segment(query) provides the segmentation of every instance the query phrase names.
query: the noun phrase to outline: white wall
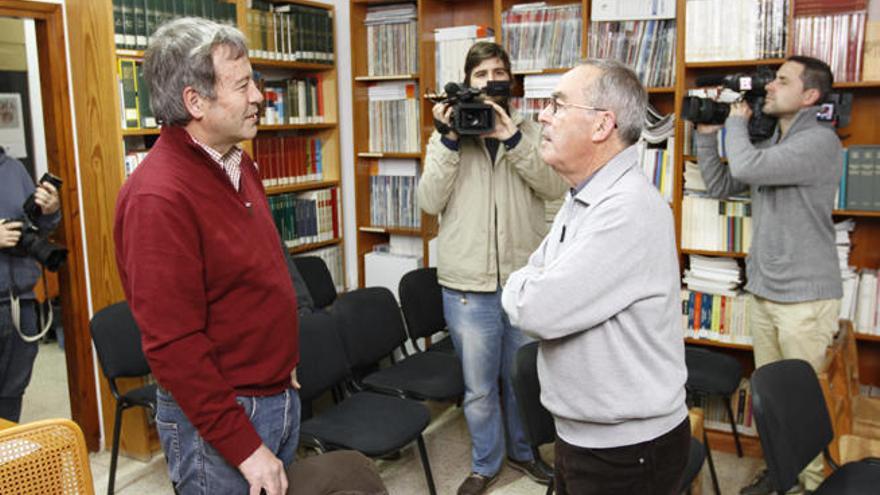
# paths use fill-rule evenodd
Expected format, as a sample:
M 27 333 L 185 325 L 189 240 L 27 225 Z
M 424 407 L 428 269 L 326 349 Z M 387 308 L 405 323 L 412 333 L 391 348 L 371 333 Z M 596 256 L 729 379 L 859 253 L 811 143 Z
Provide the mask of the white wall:
M 355 205 L 354 159 L 352 110 L 353 106 L 352 97 L 350 19 L 349 1 L 345 0 L 317 0 L 317 1 L 335 6 L 335 20 L 338 90 L 338 110 L 339 120 L 342 194 L 344 223 L 343 230 L 345 241 L 345 261 L 347 274 L 346 287 L 351 288 L 357 287 L 357 233 Z

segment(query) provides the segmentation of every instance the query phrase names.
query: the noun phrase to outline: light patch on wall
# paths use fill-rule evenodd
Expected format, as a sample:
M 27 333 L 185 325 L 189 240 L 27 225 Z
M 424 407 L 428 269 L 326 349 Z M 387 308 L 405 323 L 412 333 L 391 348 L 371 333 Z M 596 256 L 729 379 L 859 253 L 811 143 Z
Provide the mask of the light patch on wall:
M 22 20 L 14 18 L 0 17 L 0 71 L 27 71 L 27 66 L 25 46 L 24 24 Z

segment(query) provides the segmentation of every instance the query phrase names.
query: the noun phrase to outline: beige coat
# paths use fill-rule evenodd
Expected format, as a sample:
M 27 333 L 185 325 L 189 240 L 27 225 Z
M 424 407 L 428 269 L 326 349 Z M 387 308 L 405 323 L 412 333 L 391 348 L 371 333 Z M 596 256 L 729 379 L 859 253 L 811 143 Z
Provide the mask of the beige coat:
M 530 255 L 541 242 L 547 231 L 544 201 L 559 199 L 566 190 L 566 185 L 558 174 L 542 161 L 539 154 L 541 126 L 525 119 L 515 112 L 512 117 L 522 133 L 521 141 L 509 152 L 500 142 L 494 167 L 482 138 L 461 137 L 459 152 L 451 151 L 442 143 L 436 130 L 428 143 L 424 170 L 419 183 L 418 197 L 420 206 L 428 214 L 440 214 L 437 263 L 439 283 L 443 286 L 461 291 L 491 292 L 502 286 L 513 271 L 525 265 Z

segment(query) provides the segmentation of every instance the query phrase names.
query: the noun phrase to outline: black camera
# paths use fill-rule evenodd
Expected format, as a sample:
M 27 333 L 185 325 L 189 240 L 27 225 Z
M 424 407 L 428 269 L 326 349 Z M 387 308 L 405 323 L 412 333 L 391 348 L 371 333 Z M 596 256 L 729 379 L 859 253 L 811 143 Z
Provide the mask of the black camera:
M 31 194 L 25 201 L 23 205 L 25 216 L 13 219 L 7 219 L 6 222 L 22 222 L 21 237 L 16 245 L 5 249 L 8 253 L 17 256 L 34 258 L 48 270 L 56 272 L 66 260 L 68 252 L 66 248 L 52 243 L 46 238 L 46 234 L 41 232 L 36 222 L 43 213 L 41 208 L 35 201 L 35 194 Z M 40 183 L 49 182 L 58 189 L 63 184 L 61 179 L 47 172 L 40 178 Z
M 451 119 L 452 129 L 459 135 L 478 135 L 492 131 L 495 126 L 495 111 L 493 107 L 483 102 L 487 97 L 502 97 L 506 98 L 510 96 L 510 81 L 489 81 L 486 87 L 482 90 L 470 87 L 464 84 L 451 82 L 444 85 L 445 97 L 430 99 L 436 103 L 443 103 L 451 105 L 453 109 Z
M 750 141 L 754 143 L 768 139 L 773 135 L 777 121 L 775 117 L 765 114 L 763 110 L 766 94 L 765 86 L 775 79 L 775 73 L 767 67 L 759 67 L 754 73 L 746 74 L 741 73 L 721 76 L 706 76 L 697 78 L 696 83 L 697 87 L 716 86 L 723 86 L 741 94 L 741 99 L 749 105 L 752 115 L 748 123 L 748 130 Z M 730 104 L 696 96 L 688 96 L 683 99 L 682 112 L 682 118 L 697 124 L 723 124 L 730 113 Z

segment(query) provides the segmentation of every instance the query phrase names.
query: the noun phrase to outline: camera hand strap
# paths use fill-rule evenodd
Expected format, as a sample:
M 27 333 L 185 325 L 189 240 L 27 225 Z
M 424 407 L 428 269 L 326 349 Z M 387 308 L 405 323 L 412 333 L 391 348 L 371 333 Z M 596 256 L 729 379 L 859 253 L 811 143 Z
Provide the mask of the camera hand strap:
M 10 289 L 10 303 L 12 323 L 21 338 L 26 342 L 31 343 L 40 340 L 48 331 L 51 327 L 53 320 L 53 313 L 50 302 L 47 320 L 40 333 L 33 336 L 28 336 L 23 333 L 20 326 L 21 316 L 20 298 L 15 293 L 13 289 Z

